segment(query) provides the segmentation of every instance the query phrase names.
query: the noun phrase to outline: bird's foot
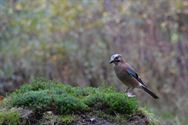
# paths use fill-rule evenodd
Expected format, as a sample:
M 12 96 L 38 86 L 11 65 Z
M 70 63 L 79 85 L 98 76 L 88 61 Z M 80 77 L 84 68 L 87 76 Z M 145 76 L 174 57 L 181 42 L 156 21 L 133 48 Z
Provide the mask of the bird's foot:
M 135 95 L 129 92 L 127 92 L 127 96 L 130 97 L 135 97 Z

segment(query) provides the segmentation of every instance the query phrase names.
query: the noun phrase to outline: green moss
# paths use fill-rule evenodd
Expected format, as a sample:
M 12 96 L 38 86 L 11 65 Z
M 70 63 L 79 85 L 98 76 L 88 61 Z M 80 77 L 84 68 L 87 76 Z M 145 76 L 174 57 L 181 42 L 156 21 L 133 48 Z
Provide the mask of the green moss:
M 139 108 L 138 111 L 139 112 L 146 116 L 149 122 L 149 125 L 160 125 L 160 123 L 158 119 L 156 119 L 154 114 L 148 111 L 148 109 L 144 108 Z
M 12 109 L 6 110 L 4 110 L 0 111 L 0 124 L 4 124 L 17 125 L 19 124 L 20 116 L 19 112 L 17 111 L 13 108 Z
M 39 120 L 41 124 L 47 120 L 51 122 L 58 121 L 58 123 L 69 124 L 76 120 L 74 116 L 81 114 L 85 114 L 85 115 L 89 114 L 98 116 L 98 117 L 106 119 L 110 121 L 124 124 L 128 118 L 134 114 L 139 113 L 146 115 L 150 122 L 150 125 L 157 125 L 158 121 L 154 118 L 152 114 L 148 112 L 144 109 L 138 109 L 138 105 L 136 99 L 137 98 L 129 98 L 125 93 L 117 92 L 111 88 L 97 88 L 87 87 L 83 88 L 79 87 L 74 87 L 53 81 L 38 79 L 29 84 L 25 84 L 5 98 L 1 107 L 8 109 L 14 107 L 21 107 L 24 109 L 26 108 L 31 110 L 39 116 Z M 6 114 L 2 114 L 5 112 L 0 112 L 0 122 L 2 123 L 6 122 L 8 124 L 12 123 L 17 124 L 19 123 L 19 113 L 9 110 Z M 53 115 L 47 114 L 47 118 L 43 113 L 50 111 Z
M 124 123 L 127 124 L 127 121 L 128 115 L 122 114 L 111 115 L 106 113 L 102 111 L 94 111 L 90 114 L 95 115 L 100 118 L 102 118 L 108 120 L 108 121 L 113 123 L 124 124 Z
M 67 125 L 68 124 L 70 124 L 77 120 L 76 116 L 74 115 L 60 115 L 57 119 L 59 123 Z
M 32 83 L 23 85 L 23 86 L 15 92 L 9 95 L 8 99 L 4 102 L 6 106 L 15 107 L 24 107 L 39 111 L 55 110 L 59 114 L 63 114 L 76 113 L 84 111 L 84 112 L 96 110 L 102 110 L 110 114 L 116 113 L 127 114 L 131 114 L 135 112 L 138 106 L 137 105 L 136 99 L 131 99 L 127 97 L 124 93 L 119 93 L 112 89 L 108 88 L 107 89 L 86 87 L 87 88 L 75 87 L 52 81 L 40 79 L 37 80 L 34 80 Z
M 66 93 L 62 93 L 59 91 L 51 90 L 53 91 L 48 90 L 44 90 L 34 91 L 33 90 L 23 93 L 17 93 L 10 97 L 12 97 L 11 104 L 12 106 L 21 107 L 26 107 L 34 110 L 41 111 L 51 110 L 55 110 L 60 114 L 64 114 L 71 113 L 75 111 L 83 111 L 87 110 L 87 105 L 86 105 L 81 101 L 77 98 L 73 96 Z
M 98 110 L 102 110 L 106 112 L 111 114 L 116 113 L 127 114 L 131 114 L 135 112 L 137 108 L 137 103 L 135 99 L 131 99 L 127 97 L 124 93 L 120 93 L 112 92 L 106 93 L 100 92 L 93 95 L 91 95 L 85 98 L 85 102 L 89 107 L 93 107 Z

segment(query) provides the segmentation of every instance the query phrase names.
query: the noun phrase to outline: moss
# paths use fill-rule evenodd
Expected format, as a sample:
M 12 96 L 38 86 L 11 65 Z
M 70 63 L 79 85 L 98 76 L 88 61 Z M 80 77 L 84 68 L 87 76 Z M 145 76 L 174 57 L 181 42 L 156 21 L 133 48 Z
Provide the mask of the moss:
M 19 112 L 17 111 L 13 108 L 12 109 L 6 110 L 5 109 L 1 111 L 0 112 L 0 124 L 4 124 L 17 125 L 19 124 L 20 116 Z
M 141 112 L 146 115 L 148 115 L 152 125 L 156 125 L 153 116 L 146 111 L 142 109 L 138 110 L 138 106 L 136 98 L 128 98 L 126 94 L 120 92 L 116 92 L 113 88 L 97 88 L 87 87 L 83 88 L 79 87 L 74 87 L 57 82 L 48 80 L 38 79 L 33 81 L 33 82 L 29 84 L 25 84 L 17 90 L 6 97 L 3 101 L 1 108 L 21 107 L 24 109 L 30 109 L 33 111 L 40 122 L 38 123 L 42 123 L 46 121 L 52 122 L 57 121 L 64 124 L 69 124 L 76 120 L 75 117 L 76 115 L 79 116 L 79 114 L 92 114 L 108 120 L 114 122 L 123 123 L 124 124 L 128 118 L 132 115 L 136 113 Z M 3 124 L 3 122 L 7 122 L 8 124 L 12 123 L 19 124 L 19 113 L 10 111 L 9 111 L 4 115 L 0 111 L 0 120 Z M 50 111 L 54 115 L 44 115 L 44 113 Z
M 41 124 L 47 124 L 45 123 L 52 124 L 59 124 L 68 125 L 72 123 L 77 120 L 79 116 L 73 115 L 74 114 L 69 115 L 71 114 L 67 115 L 56 115 L 52 113 L 54 112 L 49 111 L 47 112 L 45 112 L 42 117 L 42 119 L 38 122 Z
M 74 115 L 60 115 L 57 119 L 58 122 L 62 124 L 67 124 L 65 125 L 70 124 L 77 120 L 77 117 Z
M 87 108 L 87 106 L 81 101 L 75 97 L 67 94 L 65 93 L 60 93 L 57 91 L 53 90 L 53 91 L 48 90 L 44 90 L 34 91 L 33 90 L 23 93 L 18 93 L 12 96 L 11 104 L 12 106 L 21 107 L 26 107 L 34 110 L 41 111 L 52 110 L 52 109 L 57 111 L 59 114 L 63 114 L 70 113 L 74 111 L 85 111 Z
M 98 110 L 102 110 L 106 112 L 111 114 L 116 113 L 127 114 L 131 114 L 135 112 L 137 108 L 137 103 L 135 99 L 136 98 L 130 99 L 123 93 L 110 92 L 108 93 L 99 92 L 99 93 L 92 95 L 89 96 L 85 98 L 85 102 L 89 107 L 93 107 Z
M 149 122 L 149 125 L 159 125 L 160 123 L 158 119 L 156 119 L 154 114 L 148 111 L 148 109 L 144 108 L 139 108 L 137 112 L 139 113 L 139 112 L 145 116 L 146 116 Z
M 124 123 L 127 124 L 127 121 L 128 115 L 122 114 L 111 115 L 106 113 L 102 111 L 94 111 L 90 114 L 95 115 L 96 115 L 96 116 L 107 120 L 113 123 L 117 123 L 122 124 Z
M 30 84 L 26 84 L 24 85 L 19 89 L 15 92 L 9 95 L 9 99 L 5 101 L 5 105 L 12 107 L 24 107 L 39 111 L 55 110 L 59 114 L 63 114 L 76 113 L 84 111 L 85 112 L 95 110 L 102 110 L 106 112 L 107 113 L 113 114 L 114 113 L 131 114 L 135 112 L 138 106 L 137 105 L 136 99 L 131 99 L 127 97 L 124 93 L 119 93 L 112 89 L 107 88 L 107 89 L 94 88 L 88 87 L 84 88 L 78 87 L 74 87 L 56 82 L 52 81 L 39 79 L 40 80 L 35 80 Z

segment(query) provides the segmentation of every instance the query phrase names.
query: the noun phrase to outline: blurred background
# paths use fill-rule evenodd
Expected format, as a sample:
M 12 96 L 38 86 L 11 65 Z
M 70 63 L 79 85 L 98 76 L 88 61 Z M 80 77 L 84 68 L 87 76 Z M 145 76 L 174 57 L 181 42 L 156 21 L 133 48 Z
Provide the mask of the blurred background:
M 19 87 L 23 83 L 28 82 L 32 79 L 38 77 L 44 77 L 48 79 L 53 79 L 77 86 L 91 86 L 95 87 L 102 86 L 112 86 L 121 91 L 126 88 L 116 77 L 113 71 L 112 66 L 108 63 L 111 55 L 115 53 L 121 53 L 125 59 L 136 69 L 150 88 L 160 96 L 160 99 L 156 101 L 142 91 L 136 90 L 140 105 L 147 107 L 160 117 L 162 124 L 167 125 L 186 125 L 188 121 L 187 119 L 188 113 L 188 102 L 187 98 L 188 94 L 188 10 L 188 0 L 32 0 L 0 0 L 0 94 L 5 95 Z

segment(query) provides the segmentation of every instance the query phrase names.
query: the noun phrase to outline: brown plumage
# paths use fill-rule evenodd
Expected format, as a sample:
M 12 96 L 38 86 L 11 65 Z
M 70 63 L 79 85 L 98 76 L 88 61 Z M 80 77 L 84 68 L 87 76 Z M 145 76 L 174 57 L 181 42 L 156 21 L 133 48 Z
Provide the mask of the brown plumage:
M 136 88 L 140 88 L 142 89 L 153 97 L 153 98 L 158 99 L 158 96 L 148 89 L 144 82 L 141 79 L 138 75 L 129 64 L 125 62 L 120 54 L 115 54 L 111 56 L 111 58 L 110 63 L 114 63 L 114 69 L 116 74 L 119 79 L 123 83 L 128 86 L 128 87 L 127 91 L 130 87 L 132 89 Z

